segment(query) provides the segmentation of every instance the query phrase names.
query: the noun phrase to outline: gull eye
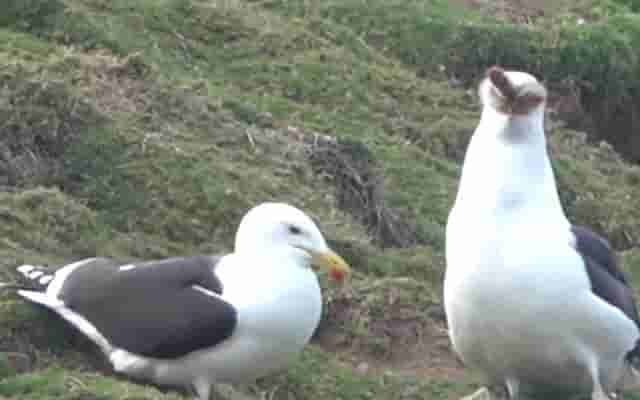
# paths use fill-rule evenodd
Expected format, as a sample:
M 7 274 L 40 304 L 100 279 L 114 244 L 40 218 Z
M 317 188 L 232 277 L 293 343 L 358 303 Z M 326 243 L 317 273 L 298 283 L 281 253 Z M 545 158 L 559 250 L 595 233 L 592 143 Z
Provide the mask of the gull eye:
M 293 225 L 289 225 L 288 229 L 291 234 L 297 235 L 301 233 L 301 229 L 298 227 Z

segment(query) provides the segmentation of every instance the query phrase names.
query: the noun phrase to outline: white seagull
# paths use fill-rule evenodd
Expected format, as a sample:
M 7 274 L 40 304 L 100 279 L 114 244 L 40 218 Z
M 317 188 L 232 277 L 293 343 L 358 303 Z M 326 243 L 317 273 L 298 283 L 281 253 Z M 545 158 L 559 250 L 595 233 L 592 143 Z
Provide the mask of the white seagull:
M 209 400 L 213 384 L 246 382 L 283 368 L 307 344 L 320 320 L 322 303 L 320 287 L 312 263 L 327 267 L 331 277 L 340 280 L 350 271 L 344 260 L 330 249 L 315 223 L 303 212 L 289 205 L 278 203 L 264 203 L 250 210 L 242 219 L 235 238 L 235 252 L 224 256 L 194 256 L 139 263 L 123 264 L 108 258 L 91 258 L 69 264 L 54 272 L 28 265 L 18 266 L 18 271 L 28 279 L 31 287 L 18 290 L 19 295 L 54 311 L 98 345 L 117 373 L 163 385 L 185 387 L 194 391 L 198 400 Z
M 479 92 L 483 107 L 481 117 L 467 150 L 456 200 L 449 216 L 446 235 L 446 271 L 444 285 L 444 298 L 450 337 L 454 349 L 467 366 L 480 372 L 489 385 L 506 388 L 510 399 L 519 399 L 519 394 L 543 392 L 590 393 L 593 400 L 608 400 L 621 390 L 638 384 L 637 372 L 633 364 L 640 355 L 639 320 L 631 288 L 617 264 L 613 253 L 606 240 L 586 228 L 572 225 L 563 212 L 547 151 L 543 123 L 547 91 L 531 74 L 492 67 L 480 85 Z

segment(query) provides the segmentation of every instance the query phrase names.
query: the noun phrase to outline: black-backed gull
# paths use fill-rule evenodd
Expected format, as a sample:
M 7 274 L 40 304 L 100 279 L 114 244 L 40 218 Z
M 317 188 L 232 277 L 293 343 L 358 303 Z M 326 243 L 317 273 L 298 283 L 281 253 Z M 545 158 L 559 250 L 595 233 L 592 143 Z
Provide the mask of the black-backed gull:
M 621 389 L 635 386 L 638 380 L 633 364 L 640 352 L 638 345 L 640 335 L 638 315 L 631 290 L 606 240 L 587 228 L 571 225 L 562 208 L 547 150 L 543 124 L 547 92 L 544 86 L 529 74 L 492 67 L 478 89 L 483 107 L 480 121 L 467 149 L 457 197 L 448 219 L 446 235 L 446 267 L 444 295 L 449 332 L 453 347 L 467 366 L 480 372 L 490 385 L 505 387 L 513 400 L 523 393 L 555 391 L 590 392 L 593 400 L 607 400 Z
M 308 342 L 320 320 L 322 303 L 320 287 L 312 265 L 326 266 L 332 278 L 340 280 L 350 271 L 346 262 L 329 248 L 317 226 L 306 214 L 294 207 L 279 203 L 264 203 L 252 209 L 243 217 L 236 234 L 234 252 L 224 256 L 193 256 L 126 264 L 107 258 L 91 258 L 68 264 L 55 272 L 29 265 L 18 266 L 18 271 L 27 278 L 31 287 L 17 290 L 21 296 L 56 312 L 99 346 L 117 372 L 161 385 L 180 386 L 192 389 L 199 400 L 209 400 L 213 384 L 246 382 L 283 368 Z

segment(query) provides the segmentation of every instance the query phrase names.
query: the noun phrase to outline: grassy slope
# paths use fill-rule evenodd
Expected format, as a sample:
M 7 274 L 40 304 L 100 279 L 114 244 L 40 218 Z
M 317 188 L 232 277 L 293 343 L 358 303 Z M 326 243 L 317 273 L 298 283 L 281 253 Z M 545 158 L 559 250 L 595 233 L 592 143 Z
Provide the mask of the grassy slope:
M 445 3 L 383 0 L 326 2 L 147 0 L 35 0 L 10 3 L 0 21 L 0 142 L 0 177 L 15 190 L 0 193 L 0 280 L 11 279 L 14 265 L 24 262 L 55 264 L 94 254 L 134 259 L 229 249 L 238 219 L 250 205 L 267 200 L 283 200 L 302 207 L 319 220 L 328 238 L 352 261 L 356 274 L 349 288 L 337 288 L 324 282 L 327 315 L 318 339 L 285 374 L 264 380 L 250 390 L 272 393 L 275 399 L 448 399 L 469 392 L 473 378 L 459 373 L 442 337 L 439 293 L 443 267 L 443 228 L 453 196 L 464 145 L 479 115 L 474 92 L 450 86 L 440 74 L 416 66 L 414 43 L 435 42 L 447 32 L 439 18 L 480 18 L 469 11 L 446 10 Z M 99 374 L 92 348 L 51 316 L 8 295 L 0 298 L 1 348 L 29 353 L 35 360 L 33 372 L 22 376 L 0 371 L 0 399 L 78 399 L 175 398 L 179 395 L 117 381 Z M 609 235 L 632 261 L 640 214 L 628 199 L 636 197 L 640 173 L 606 148 L 591 148 L 574 133 L 555 129 L 550 135 L 564 200 L 573 217 Z M 309 159 L 315 134 L 329 135 L 365 146 L 384 185 L 383 201 L 406 221 L 414 221 L 418 245 L 402 249 L 376 247 L 359 218 L 337 208 L 335 178 L 315 174 Z M 403 28 L 399 31 L 380 29 L 387 24 Z M 415 15 L 434 24 L 415 24 Z M 427 339 L 416 338 L 415 332 L 429 332 Z

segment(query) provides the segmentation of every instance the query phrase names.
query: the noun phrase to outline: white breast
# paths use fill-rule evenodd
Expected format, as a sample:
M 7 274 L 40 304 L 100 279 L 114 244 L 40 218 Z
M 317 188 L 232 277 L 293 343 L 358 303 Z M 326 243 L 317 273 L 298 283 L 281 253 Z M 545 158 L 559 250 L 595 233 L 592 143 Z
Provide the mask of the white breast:
M 283 258 L 277 266 L 255 270 L 248 274 L 235 268 L 230 264 L 222 265 L 218 272 L 224 283 L 223 297 L 238 309 L 238 326 L 231 340 L 244 343 L 243 348 L 247 351 L 242 354 L 234 354 L 227 366 L 235 363 L 246 376 L 248 367 L 252 368 L 256 377 L 272 371 L 280 369 L 292 361 L 293 356 L 299 353 L 308 342 L 320 321 L 322 306 L 321 292 L 316 275 L 311 269 L 295 265 L 287 265 Z M 243 259 L 243 263 L 252 261 Z
M 533 211 L 519 213 L 518 226 L 504 222 L 499 226 L 467 214 L 451 215 L 447 229 L 447 267 L 444 292 L 449 329 L 454 348 L 468 365 L 481 371 L 491 380 L 503 381 L 516 378 L 525 382 L 573 383 L 587 387 L 592 383 L 585 365 L 592 360 L 603 365 L 604 380 L 614 381 L 622 366 L 621 360 L 637 338 L 637 331 L 632 322 L 616 309 L 593 294 L 580 256 L 570 245 L 568 230 L 550 225 Z

